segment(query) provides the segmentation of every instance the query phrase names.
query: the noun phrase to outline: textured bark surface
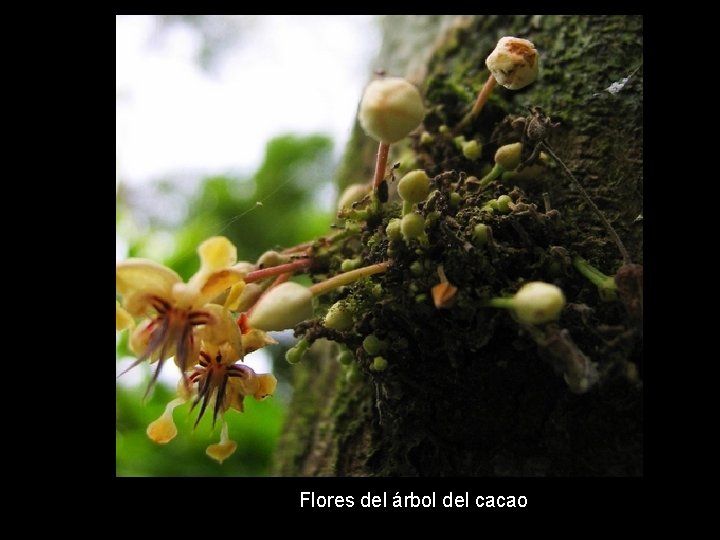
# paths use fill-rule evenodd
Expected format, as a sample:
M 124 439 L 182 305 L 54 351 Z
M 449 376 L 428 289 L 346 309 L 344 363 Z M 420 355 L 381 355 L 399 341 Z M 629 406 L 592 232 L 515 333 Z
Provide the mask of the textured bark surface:
M 500 326 L 485 341 L 474 334 L 476 326 L 462 325 L 444 311 L 415 313 L 415 321 L 387 321 L 410 343 L 408 356 L 398 360 L 386 376 L 378 377 L 365 370 L 361 379 L 349 383 L 328 342 L 317 341 L 311 356 L 295 367 L 295 393 L 277 455 L 276 475 L 541 476 L 608 476 L 642 475 L 642 384 L 613 377 L 584 395 L 572 394 L 544 351 L 523 335 Z M 424 128 L 434 133 L 440 124 L 457 125 L 488 75 L 483 61 L 503 34 L 532 39 L 541 55 L 540 76 L 534 84 L 518 92 L 497 88 L 479 119 L 464 135 L 481 139 L 489 156 L 497 145 L 490 136 L 508 115 L 525 116 L 529 105 L 538 105 L 563 121 L 550 138 L 554 149 L 576 175 L 612 223 L 637 264 L 642 259 L 642 189 L 642 18 L 638 16 L 545 16 L 397 17 L 383 19 L 385 42 L 378 65 L 393 75 L 405 75 L 419 85 L 429 109 Z M 601 225 L 563 175 L 557 171 L 552 184 L 543 188 L 566 222 L 565 247 L 583 255 L 609 275 L 616 272 L 622 261 Z M 572 338 L 593 361 L 604 363 L 619 355 L 642 370 L 642 338 L 620 345 L 600 336 L 603 317 L 617 321 L 621 307 L 602 304 L 592 324 L 576 322 Z M 451 170 L 482 176 L 472 163 L 447 148 L 423 149 L 415 137 L 392 149 L 397 160 L 411 151 L 416 162 L 432 176 Z M 341 186 L 371 178 L 376 146 L 356 124 L 338 180 Z M 597 304 L 596 291 L 580 278 L 566 278 L 572 302 Z M 635 72 L 619 93 L 605 90 Z

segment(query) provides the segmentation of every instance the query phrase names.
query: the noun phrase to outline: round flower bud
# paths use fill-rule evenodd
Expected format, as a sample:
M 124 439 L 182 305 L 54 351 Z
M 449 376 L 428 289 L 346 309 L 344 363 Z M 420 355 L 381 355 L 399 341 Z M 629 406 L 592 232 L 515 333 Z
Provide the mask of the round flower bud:
M 337 359 L 340 364 L 347 366 L 351 364 L 355 359 L 355 355 L 350 349 L 346 348 L 339 352 Z
M 296 345 L 288 349 L 285 354 L 286 361 L 291 364 L 296 364 L 300 362 L 303 356 L 307 350 L 310 346 L 310 343 L 306 339 L 302 338 L 296 344 Z
M 462 152 L 464 157 L 470 160 L 476 160 L 481 157 L 482 149 L 481 145 L 475 140 L 471 140 L 463 143 L 462 146 Z
M 500 195 L 497 200 L 497 210 L 502 213 L 510 213 L 510 205 L 512 202 L 512 198 L 507 195 Z
M 418 203 L 426 199 L 430 189 L 429 178 L 424 170 L 419 169 L 406 173 L 399 182 L 397 187 L 399 196 L 405 201 L 414 204 Z
M 424 236 L 425 232 L 424 233 L 425 222 L 422 216 L 416 213 L 412 212 L 407 214 L 402 218 L 401 225 L 401 230 L 403 235 L 406 239 L 413 238 L 419 238 Z
M 290 329 L 302 321 L 311 318 L 313 314 L 312 301 L 312 294 L 309 289 L 293 282 L 285 282 L 272 289 L 260 299 L 250 313 L 248 321 L 250 327 L 268 331 Z
M 401 226 L 401 219 L 397 218 L 390 219 L 386 228 L 386 233 L 389 239 L 397 241 L 402 237 Z
M 478 223 L 473 229 L 473 233 L 472 234 L 473 238 L 478 245 L 485 245 L 488 241 L 489 236 L 488 231 L 488 226 L 482 223 Z
M 388 366 L 388 362 L 384 357 L 380 356 L 376 356 L 373 360 L 372 365 L 371 363 L 370 369 L 374 371 L 384 371 Z
M 388 144 L 394 143 L 404 138 L 422 122 L 425 112 L 422 100 L 417 88 L 403 78 L 390 77 L 373 81 L 366 87 L 360 106 L 359 116 L 360 124 L 368 135 L 380 142 Z
M 519 38 L 506 36 L 500 39 L 496 47 L 486 60 L 486 64 L 494 77 L 500 85 L 511 90 L 518 90 L 530 84 L 536 79 L 538 72 L 538 53 L 531 41 Z
M 324 322 L 325 326 L 331 329 L 342 331 L 350 329 L 354 323 L 352 314 L 347 305 L 344 301 L 338 301 L 330 307 L 325 317 Z
M 529 282 L 522 286 L 517 292 L 513 298 L 513 309 L 518 319 L 522 322 L 528 324 L 542 324 L 557 319 L 565 305 L 565 297 L 561 289 L 554 285 L 542 282 Z
M 270 250 L 265 252 L 258 258 L 257 263 L 259 268 L 273 267 L 290 262 L 291 258 L 287 255 L 284 255 L 274 250 Z
M 512 171 L 517 168 L 520 162 L 521 148 L 521 143 L 516 143 L 505 145 L 498 148 L 495 155 L 495 162 L 499 165 L 506 171 Z
M 370 334 L 365 337 L 362 344 L 363 348 L 368 354 L 373 356 L 378 354 L 385 349 L 387 345 L 385 341 L 378 339 L 374 334 Z

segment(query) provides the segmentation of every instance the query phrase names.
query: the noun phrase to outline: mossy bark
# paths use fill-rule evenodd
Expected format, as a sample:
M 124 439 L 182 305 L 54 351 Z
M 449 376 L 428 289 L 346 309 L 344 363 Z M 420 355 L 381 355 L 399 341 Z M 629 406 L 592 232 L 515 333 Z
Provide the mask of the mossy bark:
M 277 455 L 276 475 L 429 476 L 466 475 L 487 476 L 633 476 L 642 475 L 642 331 L 634 332 L 619 303 L 599 303 L 596 290 L 577 274 L 565 269 L 561 281 L 573 309 L 562 317 L 580 350 L 599 365 L 638 369 L 640 377 L 608 377 L 585 394 L 572 394 L 553 358 L 552 346 L 539 347 L 504 314 L 485 319 L 462 319 L 463 308 L 444 310 L 409 305 L 407 317 L 383 317 L 384 307 L 374 311 L 386 327 L 378 331 L 405 343 L 406 351 L 397 358 L 389 357 L 389 372 L 379 375 L 365 368 L 349 381 L 342 366 L 333 359 L 333 347 L 320 340 L 300 365 L 295 366 L 295 392 Z M 517 93 L 498 87 L 477 121 L 459 134 L 482 141 L 484 164 L 504 140 L 503 121 L 509 116 L 526 116 L 528 106 L 540 106 L 563 123 L 551 136 L 552 147 L 580 180 L 619 233 L 635 263 L 642 263 L 642 66 L 642 18 L 638 16 L 539 16 L 389 17 L 382 19 L 386 40 L 378 65 L 393 75 L 406 75 L 422 89 L 428 109 L 424 127 L 438 138 L 440 124 L 456 129 L 488 74 L 483 61 L 503 34 L 532 39 L 541 55 L 540 75 L 535 83 Z M 563 233 L 548 240 L 529 225 L 497 225 L 499 233 L 516 231 L 519 248 L 536 252 L 560 238 L 564 249 L 579 254 L 606 273 L 614 274 L 623 261 L 601 224 L 557 167 L 542 187 L 522 186 L 529 194 L 545 192 L 562 217 Z M 468 160 L 451 144 L 421 145 L 415 136 L 405 145 L 396 145 L 394 157 L 410 160 L 433 176 L 443 173 L 482 176 L 481 163 Z M 356 124 L 338 180 L 341 186 L 371 178 L 375 146 Z M 445 268 L 464 290 L 476 285 L 470 266 L 484 261 L 448 255 Z M 507 268 L 499 263 L 494 271 L 525 279 L 524 268 Z M 617 94 L 605 89 L 633 73 Z M 389 277 L 385 287 L 404 287 L 403 279 Z

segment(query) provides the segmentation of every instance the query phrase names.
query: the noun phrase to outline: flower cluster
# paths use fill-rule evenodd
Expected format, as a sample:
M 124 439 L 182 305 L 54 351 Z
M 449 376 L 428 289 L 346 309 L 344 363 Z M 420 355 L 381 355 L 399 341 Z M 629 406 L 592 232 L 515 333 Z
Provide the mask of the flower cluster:
M 201 244 L 198 250 L 201 267 L 186 283 L 171 269 L 146 259 L 129 259 L 116 265 L 116 289 L 123 302 L 116 302 L 116 330 L 130 329 L 129 344 L 137 359 L 128 370 L 147 360 L 157 365 L 146 393 L 150 392 L 165 362 L 172 357 L 182 374 L 177 389 L 178 397 L 170 402 L 162 415 L 147 427 L 147 436 L 156 443 L 167 444 L 178 434 L 171 415 L 177 406 L 192 400 L 191 411 L 197 410 L 196 426 L 209 407 L 212 411 L 213 425 L 222 418 L 221 442 L 209 446 L 206 451 L 209 456 L 221 463 L 235 451 L 237 444 L 229 439 L 224 414 L 230 408 L 243 412 L 243 399 L 249 395 L 259 400 L 273 394 L 277 382 L 273 374 L 258 374 L 242 363 L 245 354 L 275 342 L 261 328 L 250 328 L 246 314 L 232 314 L 257 301 L 264 288 L 255 284 L 246 284 L 246 277 L 258 267 L 249 263 L 237 263 L 236 247 L 226 237 L 212 237 Z

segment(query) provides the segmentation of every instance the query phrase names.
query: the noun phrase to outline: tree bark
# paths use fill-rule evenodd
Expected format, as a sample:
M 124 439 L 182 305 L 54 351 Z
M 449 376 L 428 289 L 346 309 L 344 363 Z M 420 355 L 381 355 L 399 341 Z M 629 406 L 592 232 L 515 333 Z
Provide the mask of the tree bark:
M 379 305 L 373 309 L 375 330 L 400 346 L 388 355 L 389 369 L 379 374 L 364 367 L 359 378 L 347 377 L 345 368 L 334 359 L 334 345 L 319 340 L 302 363 L 294 367 L 294 395 L 277 454 L 275 475 L 395 476 L 642 476 L 642 322 L 627 315 L 620 302 L 600 302 L 596 289 L 571 268 L 563 267 L 554 281 L 561 284 L 569 303 L 560 321 L 576 345 L 601 370 L 601 382 L 585 393 L 573 393 L 563 378 L 563 367 L 552 344 L 540 345 L 506 313 L 460 306 L 449 310 L 435 309 L 432 303 L 408 303 L 406 316 Z M 481 164 L 492 163 L 493 150 L 508 136 L 502 127 L 507 117 L 527 116 L 527 106 L 539 106 L 562 122 L 552 133 L 551 146 L 585 187 L 622 238 L 635 263 L 642 263 L 642 16 L 535 16 L 394 16 L 383 18 L 384 45 L 377 65 L 392 75 L 405 75 L 422 90 L 428 112 L 423 126 L 437 141 L 428 148 L 415 136 L 394 147 L 390 162 L 409 159 L 431 175 L 482 175 Z M 549 236 L 529 223 L 492 226 L 509 260 L 520 250 L 528 251 L 527 269 L 493 260 L 499 283 L 516 283 L 520 278 L 548 276 L 532 267 L 553 264 L 542 253 L 579 254 L 610 276 L 623 264 L 618 251 L 602 225 L 558 167 L 551 167 L 544 184 L 520 186 L 541 211 L 544 191 L 562 219 L 562 232 Z M 441 124 L 455 130 L 487 77 L 484 60 L 504 34 L 532 40 L 541 55 L 538 81 L 517 93 L 498 87 L 480 116 L 462 135 L 483 142 L 482 163 L 467 161 L 451 142 L 441 144 Z M 356 124 L 338 180 L 341 186 L 371 178 L 376 146 Z M 479 288 L 474 265 L 480 264 L 473 248 L 462 262 L 433 250 L 462 292 Z M 407 282 L 389 277 L 384 286 L 402 288 Z

